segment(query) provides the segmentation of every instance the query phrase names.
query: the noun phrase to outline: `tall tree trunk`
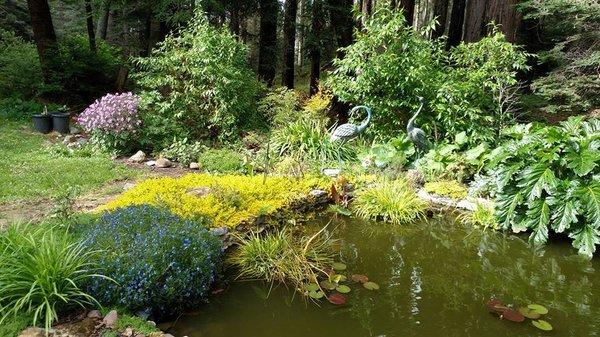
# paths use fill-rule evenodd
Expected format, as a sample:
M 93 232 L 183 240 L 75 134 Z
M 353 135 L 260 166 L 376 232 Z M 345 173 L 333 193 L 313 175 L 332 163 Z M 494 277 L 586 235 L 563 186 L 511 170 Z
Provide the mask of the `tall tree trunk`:
M 373 0 L 362 0 L 361 8 L 362 18 L 362 26 L 364 27 L 366 21 L 368 17 L 372 14 L 373 8 Z
M 445 32 L 447 23 L 447 17 L 449 2 L 449 0 L 435 0 L 434 11 L 434 17 L 437 18 L 438 24 L 432 33 L 432 38 L 437 38 L 443 36 Z
M 111 8 L 111 0 L 107 0 L 102 3 L 102 5 L 100 10 L 100 14 L 96 30 L 98 38 L 105 40 L 107 39 L 107 34 L 109 21 L 109 17 Z
M 518 33 L 522 25 L 522 16 L 515 7 L 519 1 L 517 0 L 488 0 L 485 15 L 486 15 L 485 20 L 487 24 L 493 22 L 499 25 L 502 32 L 506 35 L 508 40 L 512 42 L 518 42 Z
M 298 7 L 298 0 L 286 0 L 285 2 L 283 31 L 284 49 L 283 65 L 282 84 L 283 85 L 290 89 L 294 89 L 295 55 L 296 29 L 296 22 Z
M 467 42 L 475 42 L 481 39 L 483 35 L 485 30 L 486 6 L 486 0 L 467 0 L 466 10 L 465 17 L 465 25 L 463 37 L 463 40 Z
M 409 26 L 413 25 L 414 18 L 415 4 L 415 0 L 400 0 L 400 8 L 402 8 L 404 13 L 405 18 Z
M 260 78 L 266 82 L 268 86 L 272 86 L 275 77 L 277 58 L 277 21 L 279 10 L 279 5 L 278 0 L 260 0 L 259 3 L 260 18 L 259 49 L 258 74 Z
M 47 64 L 46 53 L 51 49 L 55 47 L 57 40 L 52 21 L 49 5 L 47 0 L 27 0 L 28 7 L 30 15 L 33 32 L 43 73 L 45 80 L 48 80 L 50 76 L 50 70 Z
M 96 45 L 96 41 L 94 29 L 93 14 L 91 0 L 85 0 L 85 10 L 86 16 L 87 30 L 90 50 L 95 53 L 97 48 Z
M 448 34 L 448 39 L 447 43 L 449 47 L 456 46 L 461 42 L 463 34 L 463 27 L 465 18 L 465 14 L 466 0 L 452 0 L 452 7 L 450 17 L 449 27 Z
M 337 53 L 336 57 L 341 58 L 343 57 L 343 53 L 338 49 L 341 48 L 346 47 L 353 43 L 353 38 L 354 20 L 352 12 L 353 6 L 353 0 L 328 0 L 328 6 L 330 10 L 330 19 L 336 40 Z
M 321 36 L 323 28 L 323 11 L 322 0 L 313 0 L 312 15 L 311 36 L 310 51 L 311 61 L 310 84 L 310 95 L 313 95 L 318 92 L 318 86 L 320 77 L 321 57 Z
M 299 0 L 298 6 L 298 10 L 296 30 L 296 39 L 295 48 L 296 62 L 296 66 L 301 68 L 304 64 L 304 46 L 306 31 L 307 4 L 307 0 Z
M 240 33 L 240 12 L 239 7 L 235 6 L 231 6 L 230 15 L 230 19 L 229 23 L 230 31 L 234 34 L 239 37 Z

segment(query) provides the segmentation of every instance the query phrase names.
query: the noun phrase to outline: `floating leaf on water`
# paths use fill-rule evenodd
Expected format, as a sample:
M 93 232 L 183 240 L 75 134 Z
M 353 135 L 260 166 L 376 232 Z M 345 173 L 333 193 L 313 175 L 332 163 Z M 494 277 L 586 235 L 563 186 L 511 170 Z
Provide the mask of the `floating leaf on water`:
M 334 283 L 326 280 L 320 282 L 320 286 L 324 289 L 329 290 L 334 290 L 337 286 L 338 285 Z
M 337 274 L 333 274 L 335 275 L 330 275 L 329 280 L 334 283 L 338 283 L 341 282 L 342 276 L 343 275 Z
M 318 290 L 316 291 L 311 291 L 309 292 L 309 296 L 314 299 L 320 299 L 324 297 L 324 293 L 322 291 Z
M 526 307 L 519 308 L 519 313 L 520 313 L 527 318 L 532 319 L 537 319 L 541 317 L 541 315 L 537 312 L 531 309 Z
M 341 274 L 339 274 L 339 278 L 338 282 L 343 282 L 347 281 L 347 277 L 345 275 Z
M 327 298 L 329 302 L 335 305 L 342 305 L 346 303 L 346 298 L 344 295 L 337 293 L 336 293 L 329 295 Z
M 320 290 L 320 288 L 318 284 L 312 283 L 307 285 L 305 286 L 307 287 L 305 287 L 307 291 L 311 292 L 312 291 L 316 291 Z
M 351 276 L 352 281 L 361 283 L 365 283 L 369 281 L 368 277 L 365 275 L 357 274 L 355 274 Z
M 341 293 L 349 293 L 351 291 L 350 287 L 349 287 L 345 285 L 338 285 L 340 286 L 336 287 L 336 291 L 340 292 Z
M 342 271 L 346 269 L 346 265 L 344 263 L 338 262 L 336 262 L 332 264 L 332 268 L 337 271 Z
M 363 284 L 363 287 L 369 290 L 378 290 L 380 288 L 378 284 L 374 283 L 375 282 L 368 281 Z
M 501 317 L 503 319 L 509 320 L 510 321 L 519 323 L 524 321 L 525 320 L 525 316 L 518 312 L 507 308 L 502 312 Z
M 553 328 L 552 326 L 549 322 L 542 320 L 533 320 L 532 323 L 536 328 L 546 331 L 550 331 L 554 329 Z
M 536 312 L 541 315 L 544 315 L 548 313 L 548 309 L 545 307 L 541 305 L 535 304 L 531 304 L 527 306 L 530 309 Z

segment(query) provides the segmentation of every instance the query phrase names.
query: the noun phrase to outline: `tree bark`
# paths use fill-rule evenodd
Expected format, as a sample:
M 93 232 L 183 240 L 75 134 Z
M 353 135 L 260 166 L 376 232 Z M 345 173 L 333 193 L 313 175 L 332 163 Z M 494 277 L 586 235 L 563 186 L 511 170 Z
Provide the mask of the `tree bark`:
M 488 0 L 485 15 L 485 20 L 487 24 L 493 22 L 496 24 L 500 25 L 500 29 L 506 36 L 509 41 L 514 42 L 518 42 L 518 33 L 522 25 L 522 16 L 515 7 L 519 1 L 517 0 Z M 486 33 L 488 30 L 484 30 Z
M 337 53 L 336 57 L 343 58 L 343 52 L 338 49 L 340 48 L 346 47 L 353 43 L 353 38 L 354 20 L 352 12 L 353 4 L 353 0 L 329 0 L 330 19 L 336 41 Z
M 452 8 L 450 16 L 449 28 L 448 33 L 448 39 L 447 43 L 449 47 L 456 46 L 461 42 L 463 34 L 463 27 L 465 18 L 465 14 L 466 0 L 452 0 Z
M 361 8 L 362 18 L 362 25 L 364 28 L 365 24 L 365 23 L 368 18 L 372 14 L 373 8 L 373 1 L 371 0 L 362 0 Z
M 467 0 L 466 10 L 465 17 L 465 24 L 463 36 L 463 40 L 466 42 L 475 42 L 481 39 L 484 34 L 485 30 L 486 20 L 485 22 L 486 14 L 486 0 Z
M 313 95 L 318 92 L 318 86 L 320 77 L 321 57 L 321 35 L 323 27 L 323 20 L 322 22 L 323 13 L 322 0 L 313 0 L 312 15 L 311 36 L 310 51 L 311 61 L 310 84 L 310 95 Z
M 296 22 L 298 7 L 298 0 L 286 0 L 285 2 L 283 31 L 284 47 L 283 64 L 282 85 L 283 85 L 290 89 L 294 89 L 295 63 L 295 53 L 296 31 Z
M 434 17 L 438 20 L 438 24 L 432 33 L 432 38 L 437 38 L 443 36 L 445 32 L 447 23 L 447 17 L 449 2 L 449 0 L 435 0 L 434 11 Z
M 400 0 L 400 8 L 402 8 L 404 13 L 405 18 L 409 26 L 413 26 L 414 16 L 415 4 L 415 0 Z
M 97 24 L 96 30 L 97 34 L 96 34 L 99 39 L 105 40 L 107 39 L 107 35 L 109 19 L 111 4 L 112 0 L 105 0 L 102 4 L 100 11 L 100 15 Z
M 30 15 L 33 33 L 43 73 L 45 80 L 48 80 L 50 76 L 50 71 L 47 65 L 47 53 L 50 49 L 55 47 L 57 41 L 50 11 L 49 5 L 47 0 L 27 0 L 28 7 Z
M 260 0 L 259 5 L 260 17 L 259 50 L 258 73 L 261 79 L 265 81 L 267 85 L 271 87 L 275 78 L 277 58 L 277 20 L 279 9 L 279 5 L 278 0 Z
M 94 30 L 93 13 L 92 7 L 91 0 L 85 0 L 85 9 L 86 17 L 87 31 L 89 42 L 89 46 L 91 51 L 95 53 L 97 49 L 96 42 L 95 34 Z

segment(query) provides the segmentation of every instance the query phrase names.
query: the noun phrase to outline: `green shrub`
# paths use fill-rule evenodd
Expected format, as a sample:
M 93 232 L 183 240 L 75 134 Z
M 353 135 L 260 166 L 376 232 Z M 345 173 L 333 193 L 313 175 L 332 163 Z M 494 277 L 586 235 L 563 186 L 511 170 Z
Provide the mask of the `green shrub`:
M 144 120 L 144 134 L 148 144 L 163 150 L 174 137 L 181 139 L 229 139 L 235 136 L 244 128 L 250 128 L 263 123 L 264 118 L 258 118 L 256 103 L 260 90 L 259 81 L 246 61 L 247 47 L 242 43 L 224 27 L 217 27 L 210 25 L 202 13 L 199 13 L 189 26 L 175 34 L 169 36 L 155 48 L 150 56 L 136 59 L 137 70 L 133 75 L 141 89 Z
M 0 99 L 8 97 L 12 97 L 24 99 L 30 99 L 35 97 L 40 91 L 43 85 L 43 81 L 40 64 L 35 44 L 27 42 L 11 33 L 0 29 Z
M 475 210 L 466 212 L 461 214 L 458 218 L 463 224 L 475 227 L 486 229 L 491 229 L 495 230 L 499 229 L 499 225 L 495 216 L 495 211 L 493 205 L 486 205 L 479 203 L 476 206 Z
M 221 254 L 221 243 L 219 239 L 208 232 L 204 223 L 184 220 L 168 211 L 145 205 L 122 208 L 106 213 L 83 233 L 87 246 L 91 249 L 104 251 L 95 258 L 104 273 L 116 281 L 112 282 L 104 279 L 92 279 L 87 288 L 104 304 L 121 306 L 133 311 L 151 309 L 157 317 L 180 313 L 183 309 L 195 308 L 204 301 L 216 276 Z
M 242 156 L 234 150 L 224 148 L 222 149 L 209 149 L 201 153 L 198 159 L 200 169 L 208 172 L 223 173 L 235 173 L 240 171 L 243 167 L 244 162 Z
M 180 140 L 174 139 L 170 146 L 165 149 L 160 153 L 162 157 L 175 161 L 183 165 L 187 166 L 192 162 L 197 161 L 199 157 L 206 147 L 200 142 L 194 142 L 190 143 L 187 138 Z
M 432 193 L 437 195 L 449 197 L 453 199 L 464 199 L 468 193 L 467 188 L 454 179 L 449 181 L 443 181 L 429 182 L 424 185 L 424 190 L 429 193 Z
M 25 100 L 13 97 L 13 98 L 0 99 L 0 118 L 4 118 L 18 120 L 28 120 L 35 114 L 43 113 L 45 105 L 31 100 Z M 54 111 L 63 109 L 64 107 L 54 104 L 48 104 L 47 106 L 48 111 Z
M 280 127 L 292 121 L 300 120 L 304 116 L 300 112 L 300 101 L 298 96 L 294 90 L 291 90 L 284 87 L 280 87 L 271 91 L 263 98 L 259 101 L 258 110 L 260 114 L 267 117 L 275 127 Z
M 324 276 L 324 271 L 332 265 L 335 254 L 333 248 L 333 239 L 323 230 L 311 235 L 298 234 L 287 228 L 282 228 L 266 234 L 251 233 L 246 236 L 238 236 L 239 247 L 230 260 L 231 263 L 239 268 L 239 278 L 254 280 L 264 280 L 268 282 L 290 284 L 296 289 L 302 289 L 304 285 L 315 282 L 320 276 Z
M 509 135 L 512 139 L 490 153 L 489 157 L 488 172 L 495 182 L 497 199 L 497 215 L 501 229 L 517 232 L 531 231 L 530 240 L 535 243 L 546 243 L 550 230 L 559 233 L 567 233 L 573 240 L 573 245 L 580 253 L 592 257 L 600 238 L 600 120 L 594 119 L 585 122 L 579 117 L 573 117 L 557 126 L 543 126 L 535 124 L 519 125 L 512 128 Z
M 358 190 L 352 203 L 352 208 L 357 215 L 363 218 L 373 220 L 382 220 L 397 225 L 409 223 L 423 217 L 427 208 L 427 202 L 418 197 L 406 181 L 401 179 L 391 181 L 387 180 L 380 181 L 370 186 L 366 186 Z
M 76 242 L 63 231 L 53 228 L 40 227 L 36 228 L 13 226 L 0 235 L 0 326 L 24 313 L 32 316 L 31 324 L 35 325 L 41 321 L 47 330 L 57 320 L 60 314 L 75 307 L 85 307 L 97 304 L 95 299 L 82 290 L 83 283 L 102 278 L 95 275 L 95 266 L 92 262 L 91 252 L 81 243 Z

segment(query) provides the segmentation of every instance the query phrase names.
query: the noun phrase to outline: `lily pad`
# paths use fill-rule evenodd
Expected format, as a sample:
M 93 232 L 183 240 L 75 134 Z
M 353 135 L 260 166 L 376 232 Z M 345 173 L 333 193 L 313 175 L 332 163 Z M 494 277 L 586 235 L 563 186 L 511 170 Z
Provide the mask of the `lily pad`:
M 541 315 L 537 312 L 531 309 L 526 307 L 519 308 L 519 313 L 520 313 L 527 318 L 532 319 L 537 319 L 541 317 Z
M 361 283 L 365 283 L 369 281 L 369 278 L 365 275 L 357 274 L 355 274 L 351 276 L 351 280 L 355 282 Z
M 327 298 L 329 302 L 335 305 L 342 305 L 346 303 L 346 298 L 344 295 L 337 293 L 336 293 L 329 295 Z
M 548 322 L 543 320 L 533 320 L 532 322 L 532 326 L 533 325 L 537 328 L 544 331 L 549 331 L 553 330 L 553 329 L 552 325 Z
M 369 290 L 378 290 L 380 288 L 378 284 L 374 283 L 375 282 L 368 281 L 363 284 L 363 287 Z
M 320 299 L 324 297 L 324 293 L 322 291 L 318 290 L 316 291 L 311 291 L 309 292 L 309 296 L 314 299 Z
M 338 283 L 342 282 L 345 277 L 346 276 L 344 276 L 340 274 L 334 274 L 329 276 L 329 281 L 334 283 Z
M 519 323 L 524 321 L 525 320 L 525 316 L 518 312 L 511 309 L 505 309 L 502 313 L 500 317 L 503 319 L 509 320 L 510 321 Z
M 541 305 L 535 304 L 531 304 L 527 306 L 530 309 L 536 312 L 541 315 L 544 315 L 548 313 L 548 309 L 545 307 Z
M 336 292 L 337 291 L 343 294 L 345 293 L 349 293 L 351 291 L 350 287 L 349 287 L 345 285 L 340 285 L 336 288 Z
M 326 280 L 320 282 L 320 286 L 324 289 L 329 290 L 334 290 L 337 286 L 338 285 L 334 283 Z
M 336 262 L 332 264 L 332 268 L 337 271 L 341 271 L 346 270 L 347 266 L 343 263 L 339 262 Z
M 310 292 L 312 291 L 316 291 L 320 290 L 320 288 L 318 284 L 312 283 L 307 285 L 306 285 L 305 289 Z

